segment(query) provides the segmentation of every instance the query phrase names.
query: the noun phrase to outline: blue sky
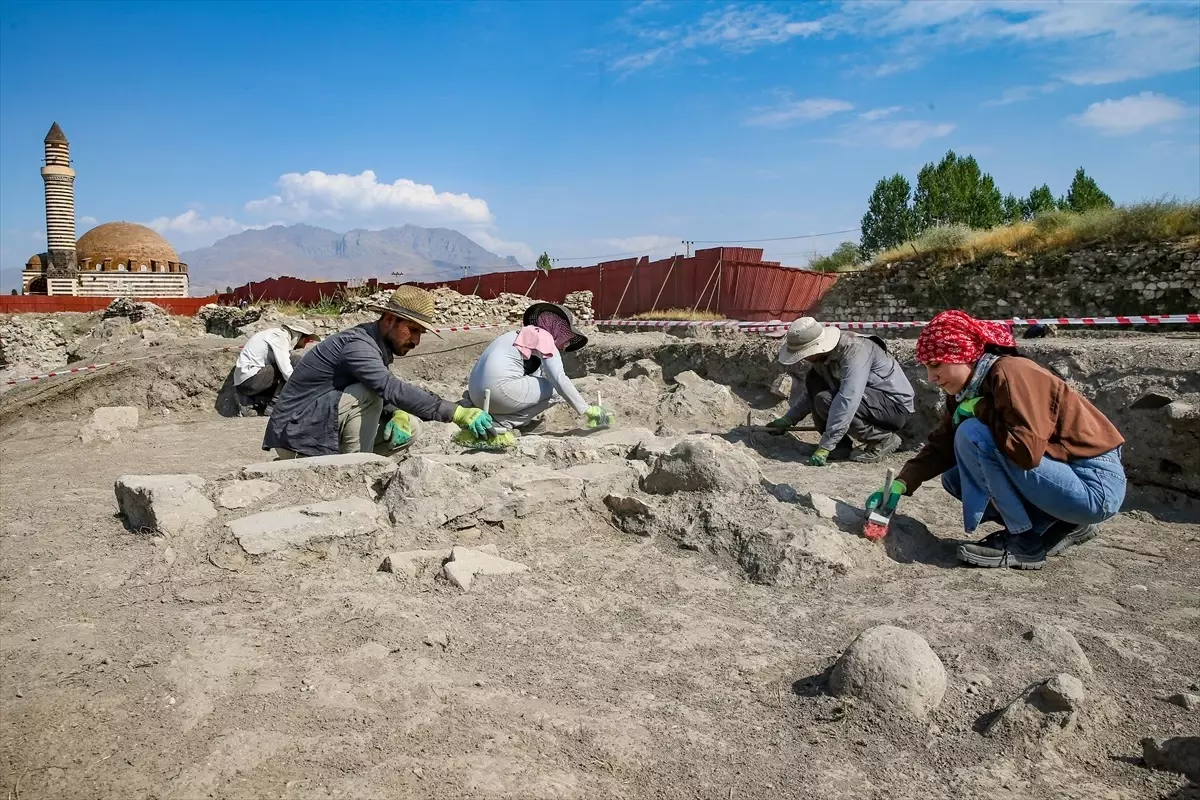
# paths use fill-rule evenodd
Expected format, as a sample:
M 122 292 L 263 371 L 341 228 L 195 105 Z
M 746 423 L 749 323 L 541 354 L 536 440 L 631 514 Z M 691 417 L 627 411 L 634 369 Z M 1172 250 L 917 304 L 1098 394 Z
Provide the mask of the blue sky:
M 710 3 L 633 2 L 335 3 L 107 3 L 6 3 L 0 7 L 0 256 L 7 271 L 44 247 L 44 214 L 39 164 L 45 130 L 57 119 L 72 142 L 79 234 L 98 221 L 127 220 L 153 224 L 182 252 L 251 226 L 304 221 L 341 231 L 413 223 L 457 228 L 496 252 L 524 260 L 545 249 L 565 262 L 634 251 L 669 256 L 682 239 L 731 241 L 797 236 L 856 227 L 875 181 L 897 171 L 909 176 L 950 149 L 974 154 L 1003 190 L 1022 194 L 1045 181 L 1060 194 L 1080 164 L 1120 203 L 1168 195 L 1200 197 L 1200 3 L 1120 2 Z M 765 243 L 769 255 L 799 266 L 851 235 Z M 67 57 L 53 57 L 59 39 L 70 47 Z

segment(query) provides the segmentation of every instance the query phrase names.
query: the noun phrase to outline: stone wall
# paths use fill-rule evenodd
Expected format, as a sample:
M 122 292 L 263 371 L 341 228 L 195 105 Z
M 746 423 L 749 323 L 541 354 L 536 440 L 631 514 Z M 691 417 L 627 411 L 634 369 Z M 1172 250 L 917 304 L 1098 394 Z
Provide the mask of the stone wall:
M 960 264 L 904 262 L 843 275 L 822 300 L 814 315 L 824 321 L 892 321 L 927 320 L 941 311 L 955 307 L 982 318 L 1069 316 L 1099 316 L 1195 312 L 1200 306 L 1200 238 L 1185 241 L 1124 246 L 1119 248 L 1048 252 L 1027 256 L 995 255 Z

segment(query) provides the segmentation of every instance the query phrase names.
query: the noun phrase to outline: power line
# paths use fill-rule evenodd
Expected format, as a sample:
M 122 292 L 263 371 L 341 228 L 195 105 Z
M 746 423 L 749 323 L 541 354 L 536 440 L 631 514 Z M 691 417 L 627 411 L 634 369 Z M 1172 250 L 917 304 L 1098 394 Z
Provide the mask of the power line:
M 693 240 L 693 244 L 741 244 L 796 240 L 814 238 L 850 233 L 859 232 L 861 228 L 857 228 L 820 233 L 791 236 L 768 238 L 741 240 Z

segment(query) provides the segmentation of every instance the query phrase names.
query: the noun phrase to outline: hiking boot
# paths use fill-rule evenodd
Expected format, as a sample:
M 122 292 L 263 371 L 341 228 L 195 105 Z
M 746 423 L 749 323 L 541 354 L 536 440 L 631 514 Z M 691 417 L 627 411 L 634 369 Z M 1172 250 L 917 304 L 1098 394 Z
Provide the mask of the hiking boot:
M 852 456 L 851 460 L 858 463 L 877 463 L 898 450 L 902 443 L 902 439 L 896 434 L 892 433 L 882 440 L 865 444 L 862 451 Z
M 1003 530 L 1005 537 L 985 546 L 985 542 L 989 537 L 978 543 L 961 545 L 957 551 L 957 557 L 964 562 L 978 566 L 992 568 L 1008 567 L 1030 570 L 1040 569 L 1045 565 L 1046 552 L 1038 537 L 1027 535 L 1014 535 Z
M 1047 552 L 1047 556 L 1056 556 L 1060 555 L 1072 546 L 1080 545 L 1098 536 L 1099 524 L 1074 525 L 1060 522 L 1051 527 L 1043 536 L 1043 543 Z

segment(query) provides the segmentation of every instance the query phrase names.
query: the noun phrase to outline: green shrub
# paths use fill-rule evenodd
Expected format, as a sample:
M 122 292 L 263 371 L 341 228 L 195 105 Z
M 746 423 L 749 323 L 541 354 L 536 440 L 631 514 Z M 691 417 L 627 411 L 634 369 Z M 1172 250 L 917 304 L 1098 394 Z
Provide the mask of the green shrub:
M 918 251 L 954 251 L 964 249 L 972 238 L 973 230 L 964 225 L 954 225 L 938 226 L 927 229 L 915 242 Z

